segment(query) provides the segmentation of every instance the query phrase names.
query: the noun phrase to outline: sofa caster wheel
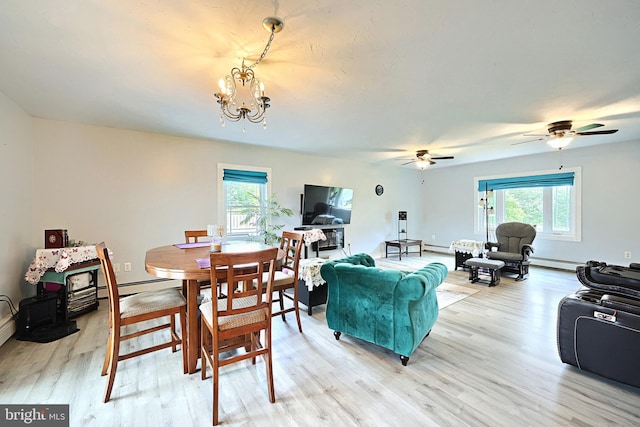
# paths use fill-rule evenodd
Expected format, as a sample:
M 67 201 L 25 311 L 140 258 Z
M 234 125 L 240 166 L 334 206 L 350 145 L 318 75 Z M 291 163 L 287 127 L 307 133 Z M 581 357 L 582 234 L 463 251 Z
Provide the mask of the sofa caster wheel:
M 407 366 L 408 360 L 409 362 L 409 357 L 401 355 L 400 354 L 400 359 L 402 363 L 403 366 Z
M 341 335 L 341 332 L 337 331 L 334 331 L 334 336 L 336 340 L 339 340 Z

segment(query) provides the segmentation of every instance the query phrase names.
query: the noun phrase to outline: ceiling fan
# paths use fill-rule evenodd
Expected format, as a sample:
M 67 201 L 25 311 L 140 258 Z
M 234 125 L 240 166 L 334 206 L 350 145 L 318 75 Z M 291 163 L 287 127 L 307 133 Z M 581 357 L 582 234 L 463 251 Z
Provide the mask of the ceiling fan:
M 568 145 L 572 141 L 574 137 L 579 136 L 613 134 L 619 130 L 617 129 L 593 131 L 590 130 L 605 126 L 602 124 L 594 123 L 572 130 L 572 120 L 564 120 L 551 123 L 547 125 L 548 133 L 546 134 L 526 134 L 523 136 L 536 136 L 539 138 L 515 143 L 513 145 L 537 141 L 545 141 L 552 147 L 560 150 Z
M 415 163 L 419 169 L 423 170 L 430 165 L 436 164 L 435 160 L 455 159 L 453 156 L 433 156 L 429 154 L 427 149 L 417 150 L 415 159 L 399 159 L 402 160 L 409 160 L 411 161 L 401 164 L 404 165 Z

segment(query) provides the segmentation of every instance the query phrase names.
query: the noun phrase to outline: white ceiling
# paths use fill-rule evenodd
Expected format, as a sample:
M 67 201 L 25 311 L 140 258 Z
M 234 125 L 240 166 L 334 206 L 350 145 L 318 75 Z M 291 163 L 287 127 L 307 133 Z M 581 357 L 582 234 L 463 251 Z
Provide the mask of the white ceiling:
M 438 167 L 553 150 L 542 141 L 512 145 L 529 139 L 522 134 L 543 131 L 548 122 L 571 119 L 576 127 L 597 121 L 620 131 L 612 135 L 579 137 L 566 149 L 640 139 L 640 57 L 636 48 L 640 38 L 640 2 L 636 0 L 540 0 L 533 2 L 506 0 L 481 1 L 473 0 L 326 0 L 226 0 L 2 0 L 0 7 L 0 90 L 33 116 L 174 135 L 269 146 L 311 153 L 345 156 L 392 165 L 403 163 L 397 157 L 412 157 L 417 149 L 427 149 L 438 155 L 455 155 L 455 160 L 438 161 Z M 219 124 L 219 111 L 213 95 L 219 79 L 244 59 L 256 61 L 270 35 L 262 27 L 263 18 L 276 15 L 285 21 L 285 29 L 277 34 L 267 57 L 254 69 L 272 100 L 268 115 L 268 130 L 249 122 L 243 135 L 241 123 Z

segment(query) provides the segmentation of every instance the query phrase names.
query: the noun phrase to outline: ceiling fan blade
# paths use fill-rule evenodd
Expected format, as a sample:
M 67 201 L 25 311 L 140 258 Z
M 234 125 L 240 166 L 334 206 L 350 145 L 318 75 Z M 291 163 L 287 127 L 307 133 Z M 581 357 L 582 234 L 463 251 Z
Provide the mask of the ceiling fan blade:
M 432 156 L 431 159 L 437 160 L 454 159 L 454 156 Z
M 530 140 L 513 143 L 510 145 L 516 145 L 533 142 L 538 141 L 543 141 L 547 139 L 548 139 L 548 135 L 544 135 L 546 136 L 542 138 L 532 139 Z
M 575 129 L 575 132 L 578 133 L 590 130 L 596 128 L 605 126 L 602 124 L 594 123 L 584 126 L 583 126 L 577 129 Z
M 578 132 L 575 134 L 584 136 L 585 135 L 594 135 L 611 134 L 615 133 L 619 130 L 617 129 L 614 129 L 610 130 L 595 131 L 589 132 Z
M 530 133 L 526 134 L 523 134 L 523 136 L 527 136 L 542 137 L 546 137 L 551 136 L 547 133 L 548 134 L 537 134 Z
M 410 164 L 415 162 L 415 160 L 414 160 L 401 164 L 404 165 Z

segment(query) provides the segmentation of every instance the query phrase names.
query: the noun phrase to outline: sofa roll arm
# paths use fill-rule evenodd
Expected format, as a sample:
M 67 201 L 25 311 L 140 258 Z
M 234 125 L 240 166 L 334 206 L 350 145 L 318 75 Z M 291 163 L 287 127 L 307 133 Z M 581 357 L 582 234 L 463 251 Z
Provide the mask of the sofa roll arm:
M 443 282 L 448 273 L 447 267 L 441 263 L 435 262 L 405 276 L 398 284 L 396 290 L 396 296 L 406 300 L 415 301 L 419 300 L 423 298 Z

